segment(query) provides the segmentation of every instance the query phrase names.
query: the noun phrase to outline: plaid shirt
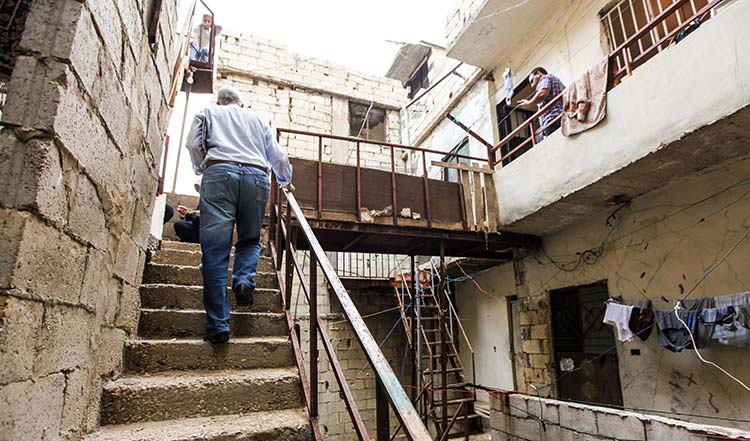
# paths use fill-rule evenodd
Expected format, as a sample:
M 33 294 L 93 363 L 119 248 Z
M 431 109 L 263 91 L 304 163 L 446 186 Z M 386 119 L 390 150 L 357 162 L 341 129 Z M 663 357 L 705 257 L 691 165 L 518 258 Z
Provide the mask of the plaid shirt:
M 547 74 L 541 78 L 536 87 L 536 91 L 538 92 L 544 89 L 549 89 L 550 93 L 542 102 L 537 104 L 539 110 L 564 91 L 565 87 L 559 78 L 551 74 Z M 540 127 L 542 127 L 549 123 L 563 113 L 563 108 L 562 101 L 560 101 L 539 116 Z

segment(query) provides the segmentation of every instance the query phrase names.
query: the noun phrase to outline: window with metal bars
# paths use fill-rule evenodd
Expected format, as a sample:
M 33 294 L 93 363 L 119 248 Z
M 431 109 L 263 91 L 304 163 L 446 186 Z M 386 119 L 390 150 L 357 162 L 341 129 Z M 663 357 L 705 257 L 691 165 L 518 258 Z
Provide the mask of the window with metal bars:
M 672 41 L 676 30 L 682 29 L 686 30 L 708 18 L 707 7 L 711 0 L 620 0 L 603 9 L 600 13 L 601 19 L 611 49 L 615 50 L 621 47 L 630 39 L 638 34 L 650 24 L 658 20 L 658 24 L 633 42 L 629 47 L 629 56 L 631 60 L 638 60 L 637 64 L 641 64 L 669 45 Z M 615 60 L 617 68 L 621 68 L 625 62 L 621 53 Z M 677 3 L 683 4 L 670 13 L 665 13 L 670 7 Z

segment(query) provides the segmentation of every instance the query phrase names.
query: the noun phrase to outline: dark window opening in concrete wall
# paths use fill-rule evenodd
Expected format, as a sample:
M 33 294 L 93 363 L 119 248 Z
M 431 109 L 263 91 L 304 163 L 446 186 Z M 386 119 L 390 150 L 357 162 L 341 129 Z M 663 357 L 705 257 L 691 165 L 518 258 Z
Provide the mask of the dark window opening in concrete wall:
M 524 79 L 514 90 L 513 100 L 509 107 L 504 99 L 496 105 L 496 109 L 498 121 L 498 131 L 500 139 L 503 139 L 511 133 L 524 122 L 531 117 L 536 112 L 520 108 L 516 108 L 516 102 L 521 99 L 527 99 L 534 95 L 534 90 L 529 83 L 528 79 Z M 506 143 L 501 146 L 500 155 L 501 158 L 528 139 L 532 135 L 529 127 L 516 134 L 510 142 Z M 502 165 L 507 165 L 532 147 L 531 143 L 528 144 L 502 161 Z
M 386 113 L 384 109 L 372 106 L 371 104 L 362 104 L 349 101 L 349 118 L 350 136 L 358 137 L 375 141 L 386 141 Z
M 18 55 L 18 49 L 25 26 L 26 18 L 29 12 L 31 0 L 21 0 L 9 1 L 5 0 L 0 3 L 0 81 L 5 82 L 9 80 L 12 74 L 16 59 Z
M 415 97 L 420 90 L 428 88 L 430 84 L 429 79 L 429 69 L 427 59 L 421 63 L 419 68 L 415 71 L 411 78 L 407 82 L 407 86 L 409 87 L 409 91 L 408 98 L 411 99 Z
M 560 399 L 621 406 L 623 402 L 617 355 L 615 348 L 615 338 L 612 327 L 602 322 L 609 296 L 606 281 L 594 284 L 555 290 L 550 293 L 550 301 L 555 360 L 558 394 Z
M 469 155 L 469 140 L 467 136 L 455 147 L 447 155 L 442 158 L 442 162 L 463 163 L 467 164 L 471 162 L 468 159 L 455 157 L 455 155 Z M 458 171 L 454 169 L 443 168 L 443 173 L 442 180 L 450 182 L 458 182 Z

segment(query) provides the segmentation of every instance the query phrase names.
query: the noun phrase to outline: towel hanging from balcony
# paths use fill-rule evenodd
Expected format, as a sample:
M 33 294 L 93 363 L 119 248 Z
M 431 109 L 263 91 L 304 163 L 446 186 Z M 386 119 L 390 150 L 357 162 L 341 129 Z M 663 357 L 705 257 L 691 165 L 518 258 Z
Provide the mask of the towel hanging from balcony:
M 603 120 L 606 114 L 607 79 L 608 75 L 608 58 L 606 58 L 575 79 L 563 93 L 563 104 L 564 112 L 561 123 L 563 135 L 568 136 L 582 132 L 593 127 Z

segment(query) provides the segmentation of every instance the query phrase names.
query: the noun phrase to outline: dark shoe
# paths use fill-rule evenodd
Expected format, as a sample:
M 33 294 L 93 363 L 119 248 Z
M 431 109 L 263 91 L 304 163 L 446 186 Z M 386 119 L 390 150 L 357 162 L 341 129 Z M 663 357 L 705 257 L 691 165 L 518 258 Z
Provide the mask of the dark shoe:
M 253 305 L 254 301 L 253 294 L 255 288 L 251 286 L 244 284 L 239 284 L 233 288 L 237 305 L 240 306 L 244 306 Z
M 212 344 L 220 344 L 228 342 L 230 337 L 230 333 L 225 331 L 226 332 L 217 332 L 209 333 L 204 337 L 204 341 L 208 341 Z

